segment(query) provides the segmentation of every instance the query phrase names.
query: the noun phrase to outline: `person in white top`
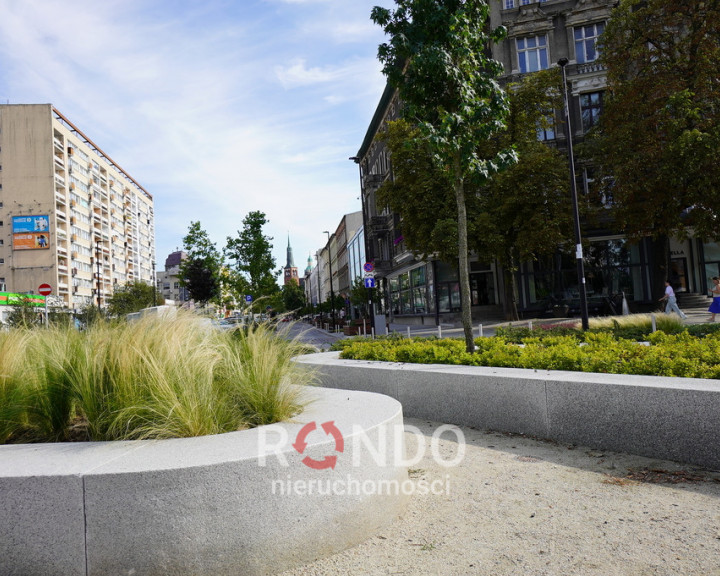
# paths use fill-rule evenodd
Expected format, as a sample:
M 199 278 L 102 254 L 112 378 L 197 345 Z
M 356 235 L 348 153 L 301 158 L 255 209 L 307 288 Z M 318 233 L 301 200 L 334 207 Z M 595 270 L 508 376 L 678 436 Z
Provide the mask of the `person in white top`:
M 667 302 L 665 310 L 665 314 L 669 314 L 674 311 L 683 319 L 686 319 L 687 317 L 679 308 L 677 304 L 677 299 L 673 289 L 669 281 L 667 279 L 665 282 L 665 293 L 663 297 L 658 300 L 661 301 L 666 300 Z

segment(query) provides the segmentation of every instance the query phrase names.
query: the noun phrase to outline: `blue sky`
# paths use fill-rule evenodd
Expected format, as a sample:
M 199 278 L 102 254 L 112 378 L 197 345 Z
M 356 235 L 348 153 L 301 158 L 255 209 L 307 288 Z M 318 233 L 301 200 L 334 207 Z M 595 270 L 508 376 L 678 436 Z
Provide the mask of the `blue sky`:
M 180 246 L 191 221 L 198 220 L 219 248 L 242 227 L 242 220 L 250 210 L 266 212 L 278 267 L 284 266 L 288 232 L 301 274 L 308 257 L 326 242 L 325 230 L 334 230 L 343 214 L 360 209 L 358 169 L 348 158 L 358 151 L 385 84 L 375 52 L 384 35 L 368 18 L 373 5 L 393 6 L 392 0 L 47 0 L 0 0 L 0 102 L 5 103 L 51 103 L 151 193 L 155 200 L 157 267 L 162 268 L 167 255 Z

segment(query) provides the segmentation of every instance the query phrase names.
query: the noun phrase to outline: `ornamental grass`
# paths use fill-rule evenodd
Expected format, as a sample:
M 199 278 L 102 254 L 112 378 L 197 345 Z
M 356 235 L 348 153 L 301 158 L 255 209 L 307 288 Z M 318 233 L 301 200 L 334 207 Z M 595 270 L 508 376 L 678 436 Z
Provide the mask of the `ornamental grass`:
M 290 359 L 301 349 L 300 344 L 280 337 L 270 328 L 262 325 L 246 330 L 221 331 L 193 314 L 180 314 L 174 319 L 147 317 L 135 322 L 96 323 L 82 333 L 70 327 L 15 329 L 0 334 L 0 443 L 93 440 L 161 439 L 223 433 L 286 420 L 301 411 L 304 404 L 301 385 L 314 383 L 315 375 Z

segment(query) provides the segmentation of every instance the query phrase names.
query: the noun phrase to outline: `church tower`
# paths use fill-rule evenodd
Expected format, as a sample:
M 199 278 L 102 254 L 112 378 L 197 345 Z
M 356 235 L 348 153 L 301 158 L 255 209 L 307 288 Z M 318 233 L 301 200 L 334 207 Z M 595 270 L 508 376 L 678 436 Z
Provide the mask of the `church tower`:
M 288 234 L 287 257 L 287 262 L 284 268 L 284 285 L 287 285 L 292 282 L 298 285 L 299 283 L 298 273 L 298 269 L 295 267 L 293 255 L 292 248 L 290 244 L 290 239 Z

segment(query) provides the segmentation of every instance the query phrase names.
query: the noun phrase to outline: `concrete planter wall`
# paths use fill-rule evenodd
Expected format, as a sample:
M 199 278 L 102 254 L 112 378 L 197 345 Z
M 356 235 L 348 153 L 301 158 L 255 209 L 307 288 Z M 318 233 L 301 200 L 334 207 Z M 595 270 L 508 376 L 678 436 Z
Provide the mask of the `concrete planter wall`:
M 299 361 L 317 367 L 321 373 L 323 385 L 328 387 L 373 391 L 388 395 L 401 402 L 405 416 L 430 419 L 441 422 L 530 435 L 570 443 L 689 463 L 720 470 L 720 381 L 713 380 L 480 367 L 406 364 L 348 360 L 340 360 L 337 351 L 300 357 Z
M 211 576 L 268 574 L 333 553 L 365 540 L 400 513 L 407 499 L 401 493 L 369 494 L 360 490 L 309 494 L 297 487 L 322 483 L 407 481 L 407 468 L 396 464 L 394 432 L 402 429 L 402 408 L 397 401 L 375 394 L 317 389 L 309 389 L 315 401 L 293 422 L 215 436 L 156 441 L 73 443 L 0 446 L 0 574 L 86 576 L 114 574 Z M 380 465 L 356 447 L 352 439 L 360 434 L 377 443 L 386 440 L 387 463 Z M 338 457 L 335 469 L 313 469 L 302 463 L 305 456 L 321 462 L 329 455 Z M 317 424 L 301 454 L 292 446 L 304 425 Z M 342 444 L 319 427 L 332 421 L 342 437 Z M 265 466 L 259 465 L 266 454 Z

